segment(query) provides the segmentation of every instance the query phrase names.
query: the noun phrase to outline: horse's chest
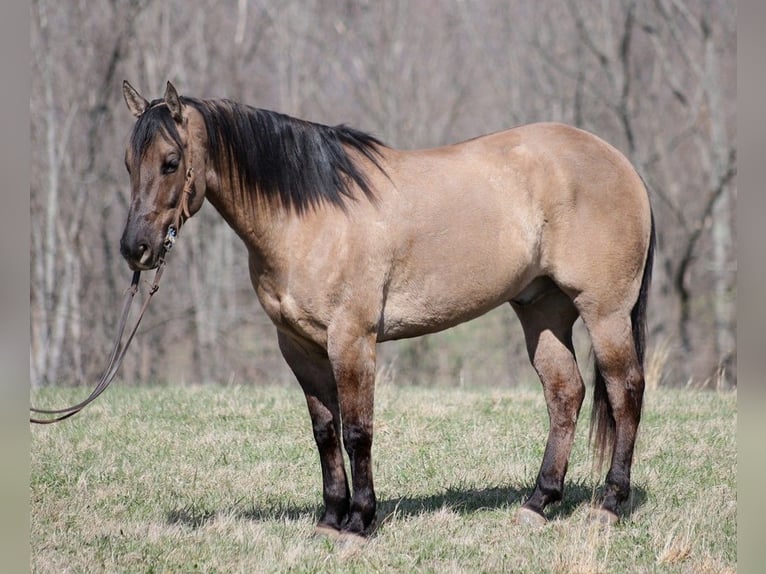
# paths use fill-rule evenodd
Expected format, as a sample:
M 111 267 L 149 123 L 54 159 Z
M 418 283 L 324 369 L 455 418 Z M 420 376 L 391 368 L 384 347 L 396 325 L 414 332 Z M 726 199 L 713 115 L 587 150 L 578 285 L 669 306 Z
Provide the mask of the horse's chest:
M 327 325 L 312 309 L 311 301 L 305 301 L 301 299 L 297 299 L 286 290 L 278 290 L 260 286 L 256 290 L 259 300 L 265 312 L 278 329 L 288 332 L 323 346 L 326 346 L 326 335 Z

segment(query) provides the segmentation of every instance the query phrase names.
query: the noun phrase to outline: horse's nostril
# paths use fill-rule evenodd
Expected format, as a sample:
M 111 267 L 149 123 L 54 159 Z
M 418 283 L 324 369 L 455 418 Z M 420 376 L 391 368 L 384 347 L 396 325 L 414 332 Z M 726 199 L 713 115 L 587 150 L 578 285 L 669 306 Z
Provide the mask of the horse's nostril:
M 138 244 L 138 253 L 139 259 L 141 264 L 146 264 L 151 257 L 151 249 L 148 244 L 144 243 Z

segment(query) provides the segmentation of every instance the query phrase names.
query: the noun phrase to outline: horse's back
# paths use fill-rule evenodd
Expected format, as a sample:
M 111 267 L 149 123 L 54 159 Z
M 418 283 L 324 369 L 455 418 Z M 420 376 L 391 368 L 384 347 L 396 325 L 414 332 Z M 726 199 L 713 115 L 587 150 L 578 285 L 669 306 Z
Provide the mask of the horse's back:
M 626 292 L 625 299 L 635 300 L 636 278 L 640 279 L 649 238 L 650 216 L 648 199 L 642 181 L 626 158 L 616 149 L 591 133 L 561 124 L 545 123 L 527 125 L 440 148 L 392 153 L 387 167 L 393 185 L 388 207 L 390 241 L 393 246 L 385 313 L 387 338 L 416 335 L 447 327 L 474 317 L 518 295 L 537 277 L 548 276 L 569 295 L 586 292 L 599 299 L 611 297 L 615 306 L 623 303 L 611 291 Z

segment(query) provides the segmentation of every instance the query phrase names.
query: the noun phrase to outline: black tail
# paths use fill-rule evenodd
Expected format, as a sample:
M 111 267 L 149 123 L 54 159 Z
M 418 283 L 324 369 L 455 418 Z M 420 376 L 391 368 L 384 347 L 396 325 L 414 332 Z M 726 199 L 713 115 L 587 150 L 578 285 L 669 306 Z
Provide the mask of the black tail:
M 601 469 L 606 453 L 611 451 L 615 435 L 616 427 L 611 405 L 608 399 L 604 377 L 594 360 L 594 393 L 590 432 L 590 440 L 594 447 L 597 468 Z M 631 312 L 632 332 L 638 361 L 642 371 L 644 366 L 646 333 L 646 318 L 648 294 L 651 281 L 656 239 L 654 214 L 650 211 L 651 217 L 651 225 L 650 240 L 639 293 Z M 640 417 L 642 404 L 638 403 L 638 416 Z

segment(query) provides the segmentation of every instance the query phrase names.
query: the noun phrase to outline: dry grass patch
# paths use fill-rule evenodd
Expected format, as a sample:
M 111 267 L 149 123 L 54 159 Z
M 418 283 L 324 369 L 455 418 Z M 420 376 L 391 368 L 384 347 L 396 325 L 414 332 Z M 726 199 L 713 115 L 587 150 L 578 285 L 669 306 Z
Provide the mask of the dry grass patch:
M 586 520 L 590 501 L 602 478 L 591 476 L 591 458 L 587 450 L 587 407 L 584 411 L 573 451 L 564 502 L 551 508 L 551 522 L 541 531 L 513 524 L 514 514 L 531 488 L 541 459 L 547 432 L 547 416 L 540 388 L 491 389 L 400 388 L 388 383 L 380 388 L 376 404 L 375 468 L 381 525 L 376 536 L 363 547 L 342 547 L 312 534 L 321 504 L 320 470 L 302 395 L 297 389 L 269 387 L 115 388 L 89 410 L 59 426 L 32 428 L 31 517 L 32 571 L 39 572 L 576 572 L 733 572 L 736 563 L 736 394 L 658 389 L 649 391 L 634 472 L 634 493 L 622 523 L 608 531 L 593 528 Z M 51 390 L 34 397 L 38 403 L 64 404 L 75 396 L 73 391 Z

